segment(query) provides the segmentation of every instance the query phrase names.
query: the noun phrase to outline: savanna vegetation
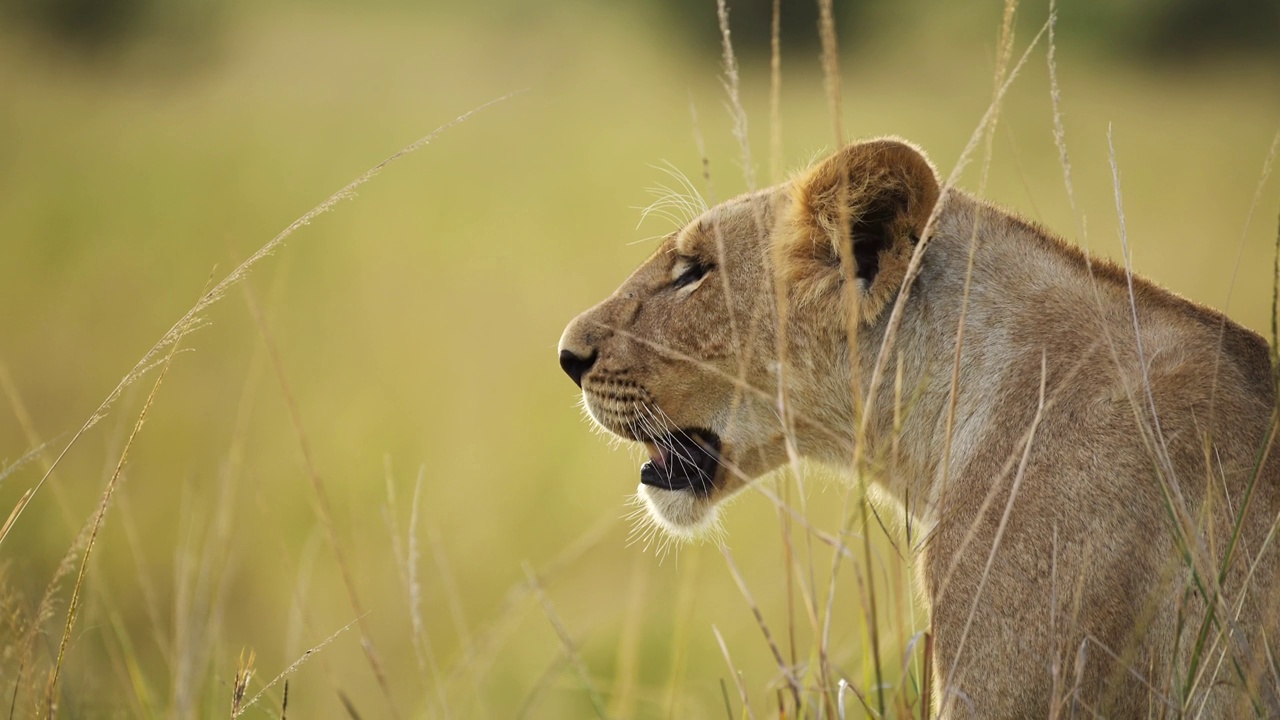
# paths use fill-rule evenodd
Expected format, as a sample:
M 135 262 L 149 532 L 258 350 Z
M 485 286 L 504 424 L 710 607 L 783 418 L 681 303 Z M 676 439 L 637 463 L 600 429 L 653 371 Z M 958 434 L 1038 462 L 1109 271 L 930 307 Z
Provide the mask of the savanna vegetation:
M 322 717 L 715 717 L 795 713 L 779 661 L 812 688 L 803 710 L 818 717 L 878 715 L 919 716 L 926 617 L 914 603 L 911 568 L 899 555 L 894 523 L 861 522 L 851 490 L 813 469 L 770 485 L 801 509 L 809 524 L 784 524 L 772 502 L 749 492 L 726 513 L 725 545 L 628 542 L 639 454 L 613 448 L 585 427 L 574 388 L 555 365 L 555 343 L 567 319 L 609 292 L 682 217 L 674 194 L 721 200 L 747 187 L 717 52 L 714 2 L 699 5 L 712 49 L 668 7 L 567 1 L 420 7 L 406 3 L 176 4 L 163 14 L 121 7 L 148 22 L 92 34 L 33 2 L 13 4 L 0 33 L 0 519 L 0 714 L 72 717 Z M 1110 258 L 1121 256 L 1107 134 L 1114 142 L 1134 269 L 1270 335 L 1277 181 L 1259 185 L 1280 124 L 1280 80 L 1270 45 L 1219 43 L 1170 59 L 1166 40 L 1144 53 L 1114 52 L 1124 28 L 1063 2 L 1056 51 L 1062 125 L 1070 152 L 1078 215 L 1069 204 L 1056 145 L 1045 36 L 1033 47 L 1003 101 L 988 163 L 980 151 L 960 182 Z M 895 133 L 921 144 L 946 174 L 991 104 L 1000 39 L 1001 3 L 910 3 L 835 4 L 843 139 Z M 771 114 L 769 51 L 744 41 L 740 87 L 757 182 L 779 181 L 836 144 L 817 42 L 791 39 L 781 65 L 780 113 Z M 293 232 L 234 285 L 218 284 L 285 228 L 396 150 L 495 98 L 505 98 L 447 128 Z M 1015 63 L 1046 21 L 1048 7 L 1025 3 L 1012 30 Z M 829 536 L 870 540 L 872 562 L 834 561 Z M 175 326 L 177 341 L 147 352 Z M 214 288 L 218 300 L 185 317 Z

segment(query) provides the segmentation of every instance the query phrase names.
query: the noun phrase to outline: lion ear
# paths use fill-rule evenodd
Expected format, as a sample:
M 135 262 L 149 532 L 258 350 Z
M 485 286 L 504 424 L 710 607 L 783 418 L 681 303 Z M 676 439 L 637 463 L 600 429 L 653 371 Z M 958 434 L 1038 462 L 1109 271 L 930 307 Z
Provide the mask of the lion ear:
M 866 322 L 878 317 L 900 288 L 915 243 L 919 240 L 940 193 L 937 173 L 922 151 L 899 139 L 879 139 L 848 145 L 792 182 L 790 202 L 781 227 L 784 233 L 778 245 L 780 267 L 789 281 L 810 285 L 809 294 L 837 288 L 857 289 L 859 314 Z

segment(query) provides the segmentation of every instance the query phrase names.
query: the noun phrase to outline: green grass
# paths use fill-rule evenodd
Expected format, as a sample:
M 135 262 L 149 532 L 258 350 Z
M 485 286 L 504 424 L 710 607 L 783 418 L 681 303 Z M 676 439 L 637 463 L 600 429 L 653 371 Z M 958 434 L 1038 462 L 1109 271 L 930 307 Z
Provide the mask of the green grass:
M 530 91 L 476 116 L 360 189 L 360 195 L 300 231 L 248 281 L 281 362 L 277 373 L 242 294 L 234 291 L 182 345 L 130 453 L 92 557 L 60 681 L 62 714 L 226 715 L 242 648 L 257 652 L 248 695 L 354 618 L 277 377 L 285 377 L 332 505 L 332 524 L 367 615 L 363 618 L 402 718 L 447 709 L 450 716 L 591 717 L 594 692 L 610 717 L 725 717 L 722 680 L 737 714 L 741 703 L 711 626 L 719 630 L 758 717 L 770 713 L 781 685 L 772 653 L 717 548 L 690 545 L 662 560 L 627 544 L 626 499 L 637 479 L 634 453 L 614 450 L 588 430 L 552 355 L 565 322 L 609 292 L 649 251 L 664 221 L 635 224 L 666 159 L 695 177 L 700 167 L 688 105 L 695 102 L 719 199 L 743 188 L 716 65 L 667 45 L 633 16 L 558 4 L 514 23 L 456 13 L 274 9 L 232 21 L 211 63 L 179 73 L 133 58 L 112 69 L 75 66 L 24 41 L 0 42 L 0 234 L 0 361 L 12 382 L 0 407 L 0 457 L 12 462 L 46 440 L 51 447 L 0 482 L 0 508 L 11 508 L 124 373 L 205 289 L 297 217 L 395 149 L 474 106 L 522 87 Z M 1244 242 L 1239 273 L 1233 277 L 1236 247 L 1280 110 L 1275 73 L 1239 66 L 1174 77 L 1102 66 L 1060 50 L 1066 128 L 1093 251 L 1119 256 L 1105 130 L 1113 125 L 1135 268 L 1180 293 L 1222 309 L 1257 331 L 1268 327 L 1275 182 Z M 921 143 L 945 172 L 955 160 L 990 98 L 995 22 L 961 44 L 942 16 L 843 57 L 843 122 L 850 137 L 895 133 Z M 151 377 L 133 386 L 63 462 L 0 548 L 5 593 L 29 617 L 99 499 L 151 387 Z M 987 195 L 1070 236 L 1074 227 L 1057 162 L 1043 55 L 1036 55 L 1011 92 L 1000 123 Z M 925 622 L 912 604 L 911 573 L 873 528 L 876 562 L 840 571 L 831 658 L 865 694 L 874 681 L 862 589 L 874 577 L 888 698 L 915 698 L 899 657 Z M 352 627 L 289 675 L 289 717 L 344 717 L 344 697 L 364 717 L 384 717 L 388 706 Z M 779 519 L 766 499 L 750 493 L 727 512 L 728 539 L 742 579 L 784 653 L 790 653 Z M 817 59 L 783 59 L 783 167 L 795 169 L 833 142 Z M 61 639 L 72 578 L 64 578 L 32 652 L 16 716 L 33 714 Z M 768 173 L 768 68 L 743 66 L 743 91 L 759 177 Z M 841 487 L 809 480 L 811 523 L 832 533 L 840 526 Z M 412 615 L 394 545 L 406 556 L 415 530 L 423 641 L 415 651 Z M 0 713 L 8 705 L 18 656 L 0 654 Z M 797 613 L 797 657 L 814 660 L 807 620 Z M 816 586 L 825 592 L 830 553 L 815 548 Z M 279 712 L 281 684 L 267 691 L 261 706 Z M 410 511 L 419 472 L 418 517 Z M 531 593 L 525 564 L 539 577 Z

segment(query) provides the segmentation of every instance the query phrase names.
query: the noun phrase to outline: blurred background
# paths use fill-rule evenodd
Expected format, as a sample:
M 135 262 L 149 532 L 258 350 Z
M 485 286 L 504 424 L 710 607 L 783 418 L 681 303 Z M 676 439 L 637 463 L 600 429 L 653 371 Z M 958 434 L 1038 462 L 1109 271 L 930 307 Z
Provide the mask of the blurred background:
M 617 285 L 674 224 L 640 212 L 678 168 L 712 202 L 746 189 L 723 87 L 714 1 L 236 2 L 229 0 L 2 0 L 0 29 L 0 518 L 9 514 L 125 374 L 205 290 L 308 209 L 397 149 L 486 100 L 528 89 L 452 128 L 304 228 L 205 315 L 208 324 L 184 340 L 136 438 L 93 549 L 57 685 L 50 683 L 89 523 L 157 375 L 137 381 L 70 450 L 0 544 L 0 712 L 42 716 L 52 699 L 64 717 L 211 717 L 230 713 L 241 652 L 256 652 L 248 697 L 302 657 L 288 677 L 289 717 L 526 717 L 713 718 L 741 712 L 740 681 L 756 714 L 777 714 L 781 677 L 772 652 L 719 547 L 627 545 L 639 457 L 593 433 L 554 357 L 562 326 Z M 1272 0 L 1062 0 L 1057 35 L 1063 118 L 1082 222 L 1072 215 L 1055 146 L 1044 38 L 1032 53 L 1000 116 L 985 195 L 1110 258 L 1121 253 L 1106 139 L 1112 129 L 1136 270 L 1261 332 L 1269 332 L 1278 183 L 1272 178 L 1245 230 L 1269 148 L 1280 124 L 1280 4 Z M 921 144 L 946 174 L 991 101 L 1001 2 L 836 1 L 845 139 L 895 133 Z M 782 156 L 769 157 L 768 0 L 730 2 L 757 177 L 796 171 L 835 147 L 822 82 L 814 3 L 783 0 Z M 848 537 L 872 534 L 873 564 L 845 563 L 837 579 L 829 659 L 862 695 L 877 685 L 868 627 L 877 627 L 885 692 L 906 710 L 919 694 L 919 634 L 927 626 L 892 534 L 854 520 Z M 825 605 L 832 552 L 797 525 L 792 544 L 807 569 L 788 594 L 782 524 L 772 502 L 749 492 L 726 513 L 727 548 L 783 655 L 814 662 L 814 630 L 803 598 Z M 848 492 L 812 467 L 790 496 L 817 529 L 839 533 Z M 1047 5 L 1029 1 L 1018 10 L 1015 60 L 1047 18 Z M 279 717 L 285 685 L 275 683 L 246 716 Z M 980 158 L 960 184 L 978 189 Z M 702 180 L 701 136 L 712 182 Z

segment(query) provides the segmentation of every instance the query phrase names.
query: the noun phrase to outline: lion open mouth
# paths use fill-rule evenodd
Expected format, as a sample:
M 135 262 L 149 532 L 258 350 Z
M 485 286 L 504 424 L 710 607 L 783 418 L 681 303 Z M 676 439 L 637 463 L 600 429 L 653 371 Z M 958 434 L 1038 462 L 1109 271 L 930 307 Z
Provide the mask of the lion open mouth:
M 702 495 L 709 495 L 713 489 L 721 459 L 721 441 L 715 434 L 705 430 L 683 430 L 644 442 L 651 459 L 641 467 L 640 478 L 643 484 L 661 489 L 677 491 L 688 491 Z

